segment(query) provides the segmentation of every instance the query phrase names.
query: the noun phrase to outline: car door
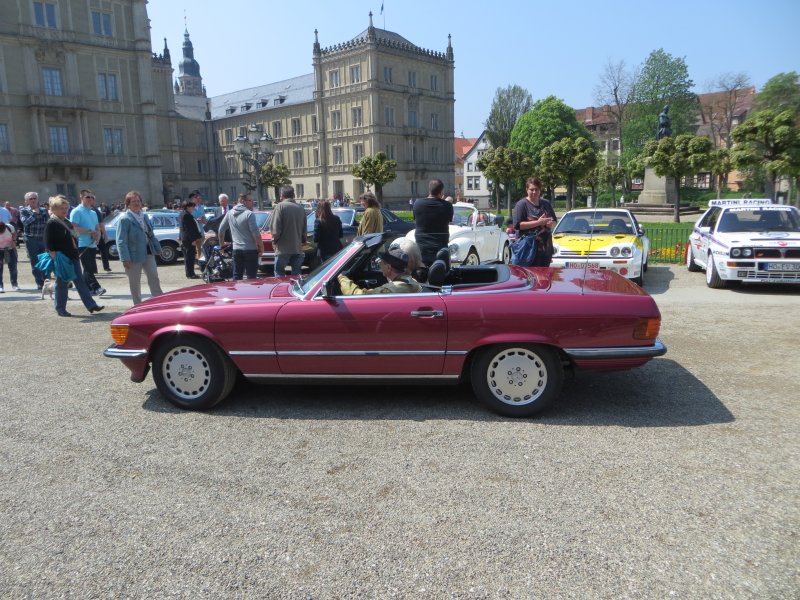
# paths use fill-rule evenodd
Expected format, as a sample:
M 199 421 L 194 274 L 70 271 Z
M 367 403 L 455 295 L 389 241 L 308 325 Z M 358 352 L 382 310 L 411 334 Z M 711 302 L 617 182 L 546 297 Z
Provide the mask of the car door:
M 720 215 L 721 209 L 717 207 L 713 207 L 703 218 L 700 223 L 700 233 L 693 230 L 693 234 L 698 236 L 697 244 L 694 244 L 696 262 L 707 267 L 707 259 L 713 233 Z
M 443 300 L 435 293 L 401 294 L 343 296 L 327 299 L 320 297 L 310 300 L 288 303 L 277 314 L 275 329 L 275 344 L 281 372 L 287 374 L 367 375 L 371 376 L 383 374 L 396 376 L 437 375 L 442 373 L 447 339 L 447 317 Z
M 498 246 L 500 230 L 494 224 L 494 219 L 492 215 L 485 211 L 479 211 L 476 226 L 476 236 L 478 237 L 481 248 L 479 252 L 482 261 L 496 259 L 499 254 Z

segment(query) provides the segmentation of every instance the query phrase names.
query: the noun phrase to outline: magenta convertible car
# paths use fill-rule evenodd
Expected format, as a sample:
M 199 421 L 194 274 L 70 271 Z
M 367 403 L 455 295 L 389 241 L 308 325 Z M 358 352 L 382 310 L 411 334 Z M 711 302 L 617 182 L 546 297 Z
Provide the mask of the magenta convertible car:
M 506 416 L 526 417 L 544 410 L 559 396 L 565 369 L 625 369 L 640 366 L 667 350 L 658 338 L 661 315 L 653 299 L 640 288 L 614 272 L 576 269 L 524 268 L 502 264 L 450 267 L 442 260 L 432 264 L 421 293 L 344 296 L 338 287 L 337 275 L 342 272 L 365 288 L 384 284 L 376 255 L 391 243 L 395 234 L 383 233 L 360 237 L 306 277 L 263 279 L 202 285 L 163 294 L 132 308 L 111 323 L 113 343 L 103 354 L 120 360 L 130 369 L 132 381 L 143 382 L 151 367 L 157 389 L 170 402 L 185 409 L 209 409 L 229 395 L 239 373 L 250 381 L 304 384 L 370 382 L 378 384 L 453 384 L 469 380 L 476 396 L 491 409 Z

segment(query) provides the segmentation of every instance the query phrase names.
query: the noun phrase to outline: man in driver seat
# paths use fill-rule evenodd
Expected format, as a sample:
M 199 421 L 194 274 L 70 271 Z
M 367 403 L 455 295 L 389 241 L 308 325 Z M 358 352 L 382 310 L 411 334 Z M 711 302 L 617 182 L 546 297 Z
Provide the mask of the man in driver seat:
M 343 295 L 385 294 L 406 293 L 417 293 L 422 291 L 421 285 L 412 277 L 406 273 L 408 266 L 408 255 L 398 247 L 394 247 L 385 252 L 380 252 L 378 256 L 381 270 L 387 281 L 384 285 L 371 289 L 358 287 L 350 278 L 342 274 L 337 277 Z

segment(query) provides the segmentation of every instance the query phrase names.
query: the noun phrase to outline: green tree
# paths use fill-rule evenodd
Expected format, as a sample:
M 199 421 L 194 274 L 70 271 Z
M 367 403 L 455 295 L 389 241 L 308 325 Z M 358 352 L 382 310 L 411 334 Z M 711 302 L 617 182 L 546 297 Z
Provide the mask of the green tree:
M 723 188 L 726 187 L 727 177 L 733 168 L 733 163 L 731 157 L 731 151 L 727 148 L 719 148 L 712 151 L 710 157 L 709 166 L 711 173 L 714 178 L 714 183 L 717 190 L 717 198 L 721 198 Z
M 796 114 L 800 114 L 800 75 L 796 72 L 791 72 L 778 74 L 767 81 L 761 91 L 756 97 L 755 102 L 755 107 L 756 111 L 771 109 L 781 112 L 788 109 L 794 110 Z
M 749 116 L 746 121 L 734 129 L 733 138 L 735 145 L 732 152 L 733 163 L 739 168 L 753 168 L 761 163 L 767 172 L 767 195 L 771 198 L 775 198 L 776 180 L 778 176 L 797 177 L 800 173 L 800 130 L 796 123 L 796 113 L 791 108 L 780 112 L 773 109 L 764 109 Z
M 513 129 L 520 117 L 531 109 L 533 102 L 532 97 L 529 91 L 517 85 L 511 85 L 505 88 L 497 88 L 488 119 L 484 125 L 487 138 L 493 148 L 508 147 Z
M 680 182 L 683 177 L 695 174 L 708 168 L 710 162 L 713 145 L 708 137 L 689 134 L 681 134 L 677 136 L 665 137 L 658 141 L 652 140 L 646 144 L 644 154 L 647 165 L 651 167 L 657 175 L 675 178 L 678 196 L 674 208 L 674 222 L 680 222 Z
M 388 158 L 384 152 L 379 152 L 372 156 L 364 156 L 352 169 L 352 175 L 364 181 L 368 188 L 374 186 L 377 199 L 382 203 L 382 189 L 384 185 L 393 181 L 396 179 L 397 161 Z
M 503 182 L 506 188 L 508 210 L 511 215 L 511 186 L 514 179 L 532 175 L 534 170 L 534 164 L 532 160 L 520 151 L 511 148 L 499 147 L 487 150 L 477 162 L 477 167 L 490 179 L 498 183 Z
M 512 130 L 510 148 L 521 151 L 531 159 L 536 166 L 540 163 L 542 150 L 555 142 L 565 138 L 584 138 L 590 141 L 591 137 L 585 126 L 577 121 L 574 110 L 559 99 L 553 96 L 536 102 L 531 110 L 522 116 Z
M 568 186 L 568 200 L 567 209 L 571 210 L 575 205 L 575 193 L 577 182 L 596 166 L 598 161 L 597 153 L 591 141 L 582 137 L 574 139 L 564 138 L 555 142 L 541 151 L 540 165 L 544 171 L 552 174 Z
M 688 68 L 684 59 L 674 57 L 660 49 L 652 52 L 641 67 L 635 85 L 634 102 L 629 106 L 628 115 L 623 133 L 623 163 L 627 163 L 631 159 L 640 154 L 647 141 L 654 139 L 658 124 L 658 115 L 668 103 L 670 107 L 669 113 L 673 135 L 695 132 L 698 107 L 697 96 L 690 91 L 694 85 L 688 74 Z
M 275 192 L 275 200 L 279 200 L 280 187 L 291 184 L 291 179 L 289 178 L 290 172 L 289 168 L 283 164 L 275 164 L 271 161 L 262 166 L 259 175 L 259 182 L 268 189 L 273 188 Z M 265 200 L 269 200 L 267 192 Z
M 625 168 L 620 165 L 607 162 L 598 166 L 598 177 L 602 185 L 605 185 L 610 193 L 612 200 L 611 205 L 616 207 L 617 201 L 616 193 L 617 187 L 624 184 L 626 173 Z

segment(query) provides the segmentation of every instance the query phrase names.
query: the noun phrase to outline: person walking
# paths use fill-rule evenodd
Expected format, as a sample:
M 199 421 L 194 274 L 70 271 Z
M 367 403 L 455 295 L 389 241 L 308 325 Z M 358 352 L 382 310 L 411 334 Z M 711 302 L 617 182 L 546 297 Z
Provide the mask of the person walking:
M 44 242 L 46 250 L 55 264 L 66 259 L 74 272 L 74 284 L 85 307 L 91 314 L 103 310 L 104 306 L 97 304 L 93 297 L 83 277 L 77 244 L 79 234 L 72 223 L 66 219 L 70 204 L 66 197 L 61 194 L 48 199 L 51 216 L 45 227 L 44 234 Z M 65 278 L 60 266 L 56 264 L 55 271 L 56 277 L 54 299 L 55 309 L 58 315 L 64 317 L 72 316 L 67 310 L 68 291 L 69 281 Z
M 78 250 L 84 279 L 93 296 L 100 296 L 106 293 L 105 289 L 101 287 L 96 278 L 97 268 L 97 242 L 100 237 L 97 214 L 92 207 L 96 196 L 90 190 L 84 188 L 80 193 L 80 205 L 73 209 L 70 214 L 69 219 L 78 235 Z
M 11 283 L 13 291 L 19 291 L 18 280 L 16 238 L 16 232 L 13 226 L 4 222 L 0 221 L 0 293 L 4 293 L 3 273 L 5 264 L 8 265 Z
M 316 216 L 314 227 L 314 241 L 318 249 L 318 255 L 323 262 L 338 252 L 342 247 L 341 239 L 343 236 L 343 230 L 341 219 L 332 212 L 330 204 L 327 200 L 321 200 L 317 205 L 315 217 Z
M 25 244 L 33 276 L 38 290 L 41 291 L 45 280 L 44 274 L 36 267 L 39 254 L 46 252 L 43 238 L 44 230 L 49 218 L 48 209 L 40 206 L 37 192 L 26 192 L 24 198 L 27 205 L 20 210 L 20 220 L 25 236 Z
M 141 275 L 143 269 L 146 275 L 151 296 L 162 295 L 155 256 L 160 255 L 161 247 L 154 234 L 151 224 L 142 211 L 142 203 L 141 194 L 137 191 L 129 191 L 125 198 L 126 211 L 118 221 L 116 240 L 119 256 L 128 278 L 132 299 L 134 305 L 141 303 Z
M 453 218 L 454 212 L 453 205 L 443 199 L 444 183 L 438 179 L 434 179 L 429 182 L 429 195 L 425 198 L 417 199 L 414 204 L 413 211 L 415 222 L 415 239 L 420 250 L 423 263 L 427 266 L 432 265 L 438 251 L 443 248 L 447 248 L 449 243 L 449 226 Z
M 196 221 L 192 213 L 195 206 L 193 200 L 187 200 L 182 205 L 183 212 L 180 216 L 179 223 L 180 237 L 184 258 L 185 276 L 190 279 L 197 279 L 198 275 L 195 272 L 195 262 L 197 254 L 197 243 L 202 237 Z
M 238 203 L 223 219 L 219 228 L 218 239 L 223 240 L 227 231 L 231 231 L 233 251 L 233 280 L 241 280 L 246 275 L 248 279 L 256 279 L 258 270 L 259 258 L 264 249 L 262 238 L 253 211 L 253 200 L 251 194 L 243 193 L 238 196 Z
M 275 253 L 275 276 L 285 275 L 285 266 L 290 265 L 292 275 L 300 275 L 304 256 L 303 248 L 306 242 L 306 218 L 304 209 L 295 202 L 293 186 L 284 186 L 280 192 L 280 201 L 274 209 L 270 225 Z
M 384 229 L 383 217 L 380 209 L 380 205 L 373 193 L 369 192 L 365 192 L 359 196 L 359 200 L 365 211 L 357 230 L 357 235 L 365 235 L 371 233 L 382 233 Z
M 108 273 L 112 271 L 110 264 L 110 257 L 108 245 L 108 236 L 105 227 L 104 221 L 107 215 L 105 211 L 101 207 L 97 207 L 96 198 L 92 198 L 92 209 L 97 214 L 98 222 L 99 238 L 97 242 L 98 251 L 100 254 L 104 271 Z

